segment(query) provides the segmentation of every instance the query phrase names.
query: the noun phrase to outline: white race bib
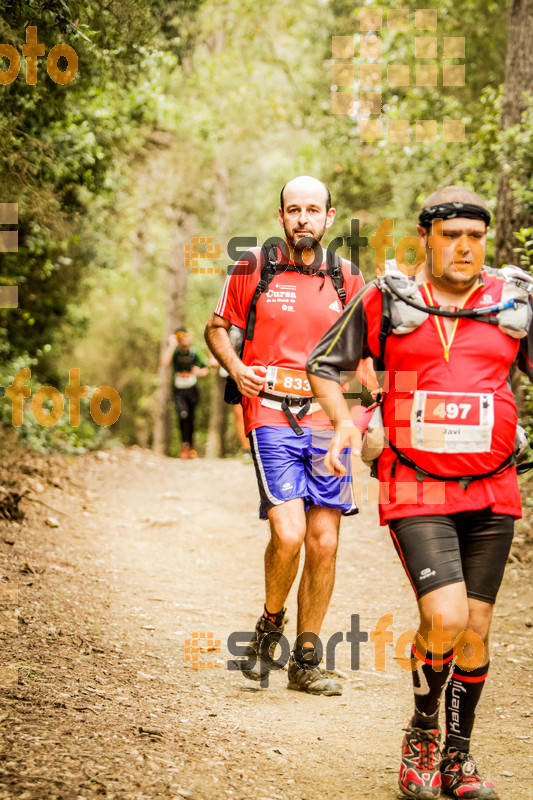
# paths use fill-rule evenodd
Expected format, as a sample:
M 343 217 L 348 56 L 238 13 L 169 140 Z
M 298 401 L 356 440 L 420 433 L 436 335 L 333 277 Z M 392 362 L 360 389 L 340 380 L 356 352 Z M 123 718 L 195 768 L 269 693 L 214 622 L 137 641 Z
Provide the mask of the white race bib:
M 415 391 L 411 411 L 411 446 L 419 450 L 438 453 L 480 453 L 491 451 L 492 431 L 494 424 L 494 395 L 490 393 L 456 393 L 425 391 Z
M 296 395 L 301 397 L 308 396 L 312 396 L 312 392 L 310 384 L 305 371 L 281 367 L 269 366 L 267 369 L 265 385 L 265 391 L 283 397 L 287 395 Z
M 194 374 L 190 374 L 185 376 L 181 376 L 176 372 L 174 382 L 175 388 L 180 389 L 185 389 L 192 388 L 197 382 L 197 376 Z
M 267 370 L 264 390 L 269 393 L 280 397 L 279 401 L 268 398 L 261 398 L 261 405 L 272 409 L 281 410 L 281 401 L 287 395 L 296 395 L 303 398 L 312 395 L 312 391 L 305 371 L 297 370 L 288 368 L 269 366 Z M 291 406 L 292 413 L 297 413 L 298 407 Z M 314 412 L 315 408 L 311 407 L 308 414 Z

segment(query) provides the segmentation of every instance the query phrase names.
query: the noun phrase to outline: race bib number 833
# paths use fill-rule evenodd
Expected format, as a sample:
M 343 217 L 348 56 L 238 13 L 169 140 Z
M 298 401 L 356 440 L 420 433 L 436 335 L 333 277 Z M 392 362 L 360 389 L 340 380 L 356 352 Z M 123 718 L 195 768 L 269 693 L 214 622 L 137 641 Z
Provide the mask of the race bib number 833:
M 305 371 L 279 367 L 269 366 L 267 370 L 265 387 L 269 392 L 283 396 L 287 395 L 312 396 L 312 390 Z

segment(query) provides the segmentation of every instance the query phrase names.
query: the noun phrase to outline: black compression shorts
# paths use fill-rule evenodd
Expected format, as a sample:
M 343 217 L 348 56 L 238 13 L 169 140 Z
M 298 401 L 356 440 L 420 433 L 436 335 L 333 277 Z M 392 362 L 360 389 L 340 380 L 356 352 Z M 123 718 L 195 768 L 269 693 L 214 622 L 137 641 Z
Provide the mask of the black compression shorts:
M 465 581 L 467 596 L 493 604 L 501 583 L 514 532 L 514 518 L 509 515 L 492 513 L 489 507 L 481 510 L 454 513 L 447 515 L 424 515 L 390 520 L 389 524 L 393 542 L 418 599 L 429 592 L 447 585 Z

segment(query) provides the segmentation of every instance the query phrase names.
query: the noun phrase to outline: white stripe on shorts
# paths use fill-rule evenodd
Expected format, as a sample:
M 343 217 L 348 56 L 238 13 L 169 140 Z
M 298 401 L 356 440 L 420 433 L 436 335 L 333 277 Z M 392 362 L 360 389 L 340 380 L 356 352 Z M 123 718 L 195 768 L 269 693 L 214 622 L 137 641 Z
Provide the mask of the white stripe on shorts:
M 254 448 L 261 477 L 261 481 L 264 491 L 271 503 L 278 505 L 284 503 L 285 500 L 274 497 L 269 488 L 263 466 L 261 460 L 255 429 L 254 428 L 251 432 L 254 444 Z

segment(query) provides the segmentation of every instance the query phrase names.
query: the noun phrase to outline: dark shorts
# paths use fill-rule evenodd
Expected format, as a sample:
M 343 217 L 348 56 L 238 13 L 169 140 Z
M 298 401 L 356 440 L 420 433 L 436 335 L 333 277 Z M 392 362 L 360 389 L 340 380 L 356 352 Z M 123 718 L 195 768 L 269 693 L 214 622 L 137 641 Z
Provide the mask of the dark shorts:
M 174 401 L 177 414 L 180 419 L 185 420 L 194 415 L 195 408 L 199 401 L 199 396 L 198 387 L 195 385 L 191 387 L 183 389 L 174 388 Z
M 359 513 L 352 496 L 350 451 L 346 449 L 340 456 L 347 470 L 346 475 L 340 479 L 332 475 L 324 466 L 324 460 L 332 435 L 332 430 L 303 428 L 303 434 L 299 436 L 289 427 L 263 426 L 251 431 L 249 436 L 260 496 L 259 517 L 266 520 L 268 510 L 289 500 L 302 497 L 306 510 L 312 505 L 338 509 L 346 516 Z
M 431 515 L 408 517 L 390 520 L 389 524 L 393 542 L 415 592 L 417 599 L 434 590 L 453 583 L 465 582 L 468 597 L 478 599 L 493 605 L 501 583 L 514 532 L 514 518 L 507 514 L 493 514 L 490 508 L 479 510 L 455 513 L 447 515 Z

